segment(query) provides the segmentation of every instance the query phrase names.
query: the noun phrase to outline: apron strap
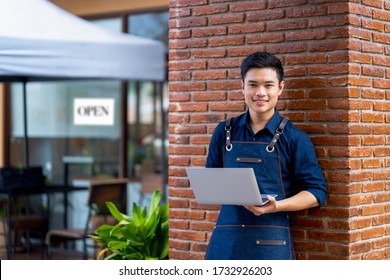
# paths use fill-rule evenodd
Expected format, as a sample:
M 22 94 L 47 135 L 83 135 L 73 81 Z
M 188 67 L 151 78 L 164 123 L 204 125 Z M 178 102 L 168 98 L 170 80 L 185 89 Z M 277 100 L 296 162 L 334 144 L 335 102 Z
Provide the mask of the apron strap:
M 231 123 L 231 118 L 230 118 L 225 121 L 226 140 L 226 145 L 225 147 L 227 151 L 230 151 L 232 149 L 233 145 L 231 143 L 231 128 L 230 121 Z
M 273 152 L 276 144 L 286 125 L 289 120 L 288 118 L 284 117 L 278 128 L 276 130 L 275 134 L 273 138 L 266 148 L 267 152 Z M 233 146 L 231 142 L 231 120 L 230 118 L 225 121 L 226 140 L 226 144 L 225 147 L 227 151 L 231 150 Z
M 273 153 L 276 144 L 286 125 L 289 120 L 288 118 L 284 117 L 278 128 L 276 130 L 275 134 L 273 138 L 266 148 L 266 151 L 271 153 L 272 151 Z

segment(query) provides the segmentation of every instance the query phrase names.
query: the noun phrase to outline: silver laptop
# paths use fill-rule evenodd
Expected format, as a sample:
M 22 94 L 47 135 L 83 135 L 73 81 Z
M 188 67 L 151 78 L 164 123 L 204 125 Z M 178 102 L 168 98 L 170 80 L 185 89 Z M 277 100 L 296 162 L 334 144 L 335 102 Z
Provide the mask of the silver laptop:
M 271 196 L 276 197 L 276 194 L 261 194 L 257 184 L 257 181 L 254 172 L 252 168 L 211 168 L 189 167 L 186 171 L 197 202 L 200 204 L 215 204 L 238 205 L 264 205 L 269 201 L 267 196 Z

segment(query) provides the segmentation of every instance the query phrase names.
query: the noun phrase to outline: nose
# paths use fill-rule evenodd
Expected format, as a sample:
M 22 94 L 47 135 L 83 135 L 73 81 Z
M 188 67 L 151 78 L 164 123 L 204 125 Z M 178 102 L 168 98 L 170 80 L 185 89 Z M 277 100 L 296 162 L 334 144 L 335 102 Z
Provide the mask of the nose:
M 265 95 L 265 88 L 261 86 L 259 86 L 256 91 L 256 95 L 263 96 Z

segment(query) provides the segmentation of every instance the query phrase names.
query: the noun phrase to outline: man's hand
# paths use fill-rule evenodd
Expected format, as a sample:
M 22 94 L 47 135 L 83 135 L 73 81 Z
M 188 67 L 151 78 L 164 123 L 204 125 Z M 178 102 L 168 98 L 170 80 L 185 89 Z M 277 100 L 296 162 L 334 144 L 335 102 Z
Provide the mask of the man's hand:
M 264 214 L 277 212 L 284 211 L 296 211 L 318 206 L 319 205 L 314 195 L 307 191 L 302 191 L 297 194 L 291 197 L 276 201 L 274 197 L 268 195 L 269 202 L 262 206 L 258 206 L 248 205 L 244 206 L 247 210 L 251 211 L 254 215 L 259 216 Z
M 278 212 L 278 203 L 275 198 L 276 197 L 271 196 L 267 196 L 267 197 L 269 200 L 269 202 L 261 206 L 245 205 L 244 206 L 247 210 L 251 211 L 254 215 L 259 216 L 264 214 Z

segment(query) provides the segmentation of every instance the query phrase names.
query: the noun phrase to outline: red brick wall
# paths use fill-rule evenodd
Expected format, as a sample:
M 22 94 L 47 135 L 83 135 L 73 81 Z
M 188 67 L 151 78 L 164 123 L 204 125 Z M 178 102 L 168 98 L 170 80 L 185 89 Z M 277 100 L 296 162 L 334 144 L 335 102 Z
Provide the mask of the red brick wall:
M 292 215 L 294 242 L 298 259 L 390 259 L 390 113 L 390 2 L 381 0 L 342 1 L 320 0 L 246 1 L 207 0 L 179 0 L 170 2 L 169 94 L 170 98 L 169 133 L 170 259 L 202 259 L 215 222 L 218 215 L 218 207 L 196 205 L 185 171 L 186 166 L 204 166 L 209 140 L 217 123 L 244 111 L 245 107 L 240 89 L 240 63 L 245 56 L 254 51 L 268 51 L 275 54 L 281 59 L 286 71 L 286 89 L 277 107 L 296 124 L 308 133 L 315 145 L 318 159 L 323 169 L 329 191 L 328 201 L 323 208 L 297 212 Z
M 350 4 L 350 43 L 349 52 L 350 70 L 349 87 L 357 93 L 349 97 L 349 112 L 359 115 L 357 119 L 350 120 L 349 133 L 357 138 L 356 146 L 350 144 L 348 156 L 352 167 L 349 173 L 348 184 L 349 190 L 348 205 L 350 213 L 350 217 L 348 221 L 351 243 L 349 247 L 350 259 L 390 259 L 390 128 L 390 1 L 362 0 L 360 4 Z

